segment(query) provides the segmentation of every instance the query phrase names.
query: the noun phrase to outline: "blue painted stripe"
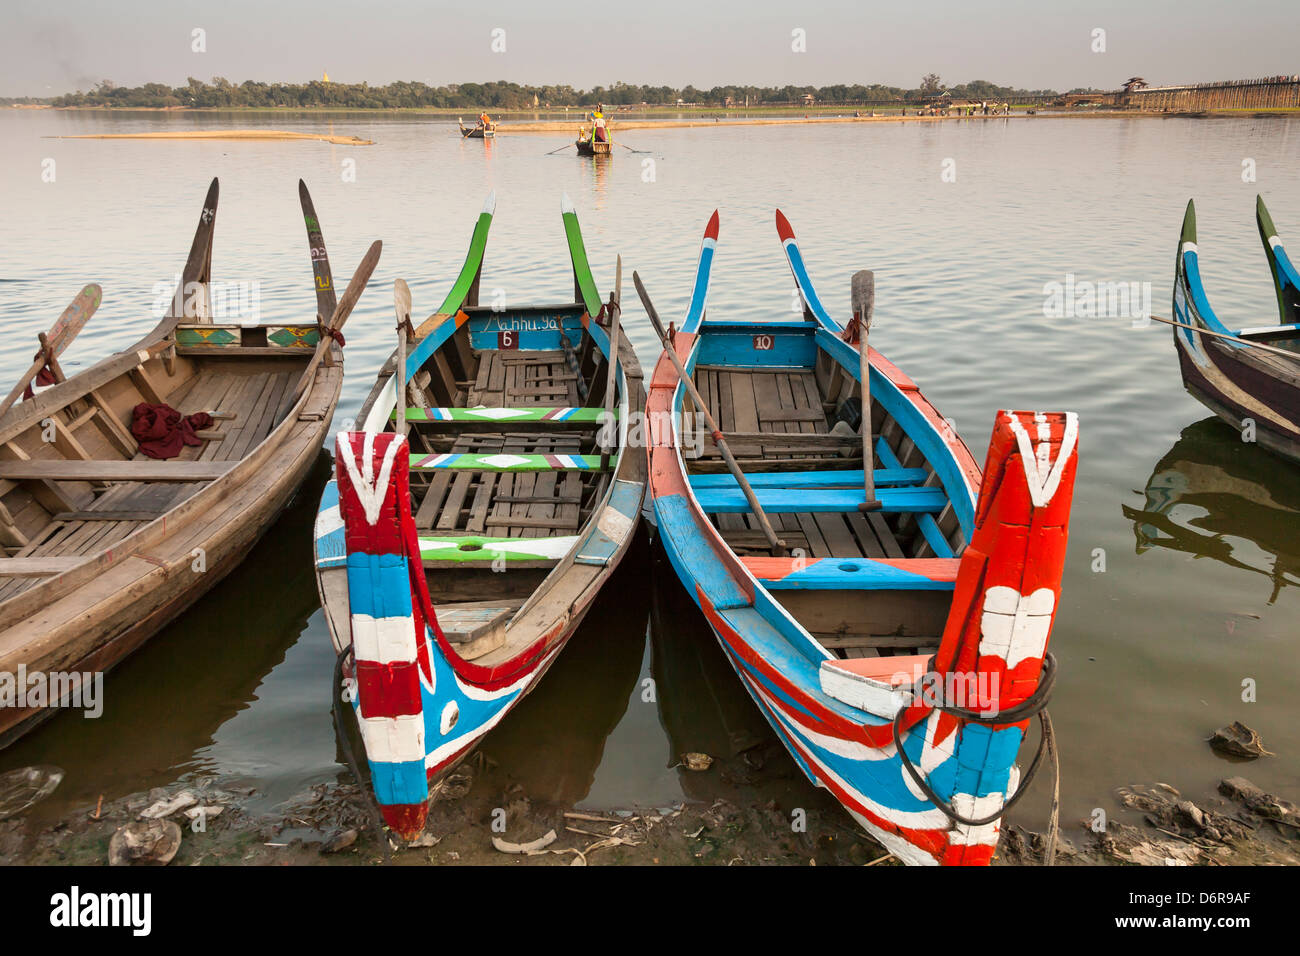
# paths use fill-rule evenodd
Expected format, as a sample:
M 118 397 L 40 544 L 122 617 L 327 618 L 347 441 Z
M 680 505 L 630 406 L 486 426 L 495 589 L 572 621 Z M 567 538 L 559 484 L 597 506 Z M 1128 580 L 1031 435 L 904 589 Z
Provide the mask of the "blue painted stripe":
M 927 542 L 937 558 L 953 558 L 954 554 L 932 514 L 919 514 L 917 518 L 920 529 Z
M 1186 279 L 1186 287 L 1191 299 L 1194 317 L 1199 319 L 1210 330 L 1225 334 L 1232 334 L 1218 318 L 1209 304 L 1199 272 L 1198 254 L 1195 250 L 1187 249 L 1183 253 L 1184 274 Z M 1230 347 L 1241 348 L 1248 347 L 1244 344 L 1221 339 Z M 1184 336 L 1191 333 L 1183 332 Z
M 820 487 L 863 487 L 863 470 L 782 472 L 760 473 L 745 475 L 751 487 L 813 488 Z M 929 477 L 925 469 L 878 468 L 873 471 L 875 486 L 893 486 L 922 483 Z M 690 475 L 689 480 L 693 489 L 738 487 L 736 479 L 728 473 Z
M 382 805 L 424 804 L 428 798 L 427 778 L 423 760 L 398 763 L 369 761 L 372 785 L 378 802 Z
M 682 330 L 688 333 L 695 333 L 704 315 L 711 274 L 711 269 L 716 247 L 716 240 L 707 237 L 702 243 L 690 306 L 686 317 L 682 325 Z
M 864 499 L 864 488 L 753 488 L 760 505 L 766 512 L 779 514 L 831 512 L 856 512 Z M 885 513 L 940 512 L 949 501 L 942 488 L 881 488 L 875 491 Z M 699 489 L 695 495 L 702 511 L 707 514 L 749 513 L 750 506 L 743 492 L 736 487 Z
M 412 617 L 413 613 L 409 570 L 404 556 L 396 554 L 373 555 L 360 552 L 351 552 L 347 558 L 349 597 L 352 613 L 367 615 L 376 619 L 390 617 Z
M 812 369 L 816 360 L 817 351 L 815 342 L 809 333 L 813 327 L 805 322 L 803 334 L 783 334 L 776 330 L 764 330 L 735 332 L 717 330 L 710 321 L 705 325 L 708 333 L 703 340 L 698 363 L 705 365 L 715 365 L 735 368 L 766 367 Z M 755 338 L 758 334 L 771 338 L 771 349 L 755 349 Z
M 822 303 L 812 283 L 801 253 L 794 239 L 784 241 L 784 248 L 797 284 L 800 288 L 806 305 L 823 328 L 836 334 L 843 329 L 831 318 Z
M 748 606 L 750 601 L 720 563 L 715 553 L 703 536 L 692 515 L 690 504 L 682 494 L 656 497 L 655 506 L 661 534 L 672 541 L 674 548 L 680 556 L 679 575 L 691 591 L 691 582 L 699 585 L 715 608 L 723 609 Z

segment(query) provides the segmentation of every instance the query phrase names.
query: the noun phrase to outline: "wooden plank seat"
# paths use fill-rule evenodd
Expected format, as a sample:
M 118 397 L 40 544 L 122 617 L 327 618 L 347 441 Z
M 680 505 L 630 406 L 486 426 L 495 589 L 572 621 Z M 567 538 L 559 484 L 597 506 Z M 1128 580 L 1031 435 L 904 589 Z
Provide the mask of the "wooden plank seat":
M 128 461 L 104 460 L 33 459 L 0 461 L 0 478 L 15 480 L 38 480 L 176 482 L 203 482 L 217 480 L 237 465 L 238 461 L 206 461 L 141 459 Z
M 745 476 L 753 488 L 863 488 L 863 470 L 859 470 L 782 472 L 760 473 Z M 921 468 L 906 469 L 902 468 L 882 469 L 872 471 L 876 487 L 920 485 L 928 478 L 928 472 Z M 731 489 L 739 486 L 730 472 L 691 475 L 689 479 L 692 489 Z
M 604 471 L 610 471 L 614 464 L 612 460 L 606 468 L 601 468 L 602 456 L 565 453 L 537 454 L 521 454 L 509 451 L 487 454 L 463 453 L 453 452 L 427 455 L 413 461 L 409 467 L 412 472 L 426 472 L 450 470 L 459 471 L 501 472 Z
M 488 601 L 441 605 L 435 608 L 435 614 L 439 627 L 447 641 L 453 645 L 457 654 L 464 659 L 471 660 L 484 655 L 504 645 L 506 626 L 522 605 L 522 601 Z
M 864 499 L 863 488 L 786 488 L 755 487 L 754 493 L 764 511 L 770 514 L 787 514 L 837 512 L 856 512 Z M 941 487 L 902 487 L 898 488 L 878 488 L 875 495 L 882 503 L 882 513 L 940 513 L 949 500 Z M 750 506 L 739 486 L 731 488 L 701 488 L 694 493 L 705 514 L 750 513 Z
M 493 407 L 485 406 L 476 408 L 444 407 L 408 408 L 405 415 L 407 422 L 454 425 L 463 428 L 470 425 L 483 425 L 498 430 L 507 425 L 513 428 L 522 424 L 538 426 L 561 425 L 568 427 L 598 427 L 604 420 L 605 410 L 593 407 Z M 390 417 L 395 421 L 396 415 L 395 409 Z M 611 413 L 617 419 L 616 410 Z
M 892 590 L 954 590 L 960 559 L 920 558 L 891 559 L 877 558 L 826 558 L 810 561 L 806 558 L 749 556 L 740 558 L 742 564 L 769 590 L 856 590 L 869 589 Z

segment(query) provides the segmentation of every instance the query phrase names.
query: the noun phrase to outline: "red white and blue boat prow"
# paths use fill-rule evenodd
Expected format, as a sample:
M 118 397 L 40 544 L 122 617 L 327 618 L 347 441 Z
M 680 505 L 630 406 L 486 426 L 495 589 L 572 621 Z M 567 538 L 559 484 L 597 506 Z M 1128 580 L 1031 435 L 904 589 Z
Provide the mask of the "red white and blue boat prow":
M 873 349 L 869 353 L 875 492 L 882 508 L 865 514 L 860 437 L 831 425 L 860 397 L 860 354 L 815 294 L 789 222 L 777 212 L 779 234 L 806 307 L 804 320 L 756 323 L 702 320 L 718 231 L 716 212 L 705 237 L 690 312 L 675 335 L 674 348 L 704 397 L 769 519 L 794 556 L 773 557 L 748 519 L 749 506 L 732 474 L 720 467 L 707 438 L 698 457 L 683 453 L 697 427 L 687 393 L 666 354 L 658 363 L 648 392 L 650 421 L 673 423 L 651 432 L 650 485 L 659 532 L 672 566 L 704 615 L 751 696 L 807 777 L 831 791 L 860 824 L 901 860 L 913 864 L 987 864 L 994 853 L 1003 806 L 1018 790 L 1017 756 L 1029 721 L 1050 689 L 1047 646 L 1059 599 L 1077 457 L 1078 420 L 1072 413 L 998 412 L 984 470 L 914 383 Z M 923 674 L 946 688 L 968 687 L 966 700 L 927 696 L 914 685 Z
M 325 489 L 316 523 L 316 573 L 323 606 L 345 677 L 355 682 L 350 699 L 361 730 L 373 790 L 387 825 L 404 839 L 414 838 L 424 826 L 431 787 L 475 746 L 546 673 L 631 545 L 645 488 L 645 457 L 628 446 L 629 411 L 643 406 L 640 370 L 626 335 L 611 335 L 617 297 L 600 302 L 572 205 L 565 199 L 562 211 L 575 279 L 574 301 L 549 305 L 512 305 L 505 310 L 478 305 L 477 294 L 494 199 L 489 198 L 474 233 L 467 261 L 443 305 L 410 339 L 404 382 L 397 382 L 398 354 L 384 366 L 359 416 L 363 430 L 338 435 L 335 480 Z M 397 416 L 399 393 L 409 407 Z

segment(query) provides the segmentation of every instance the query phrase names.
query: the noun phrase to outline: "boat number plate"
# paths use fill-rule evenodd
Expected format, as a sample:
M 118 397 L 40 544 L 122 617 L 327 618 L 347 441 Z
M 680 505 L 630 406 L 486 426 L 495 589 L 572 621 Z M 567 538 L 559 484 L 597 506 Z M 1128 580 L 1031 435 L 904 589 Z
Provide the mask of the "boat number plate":
M 758 334 L 753 336 L 753 349 L 759 351 L 765 351 L 774 349 L 774 337 L 769 334 Z
M 517 330 L 504 330 L 498 332 L 498 343 L 497 348 L 500 350 L 517 350 L 519 346 Z

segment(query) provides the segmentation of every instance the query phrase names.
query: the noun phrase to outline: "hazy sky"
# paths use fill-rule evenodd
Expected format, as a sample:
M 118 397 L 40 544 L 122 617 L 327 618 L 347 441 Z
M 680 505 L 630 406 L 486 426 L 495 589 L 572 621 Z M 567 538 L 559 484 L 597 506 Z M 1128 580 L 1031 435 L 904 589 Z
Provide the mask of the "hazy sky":
M 744 0 L 740 2 L 519 0 L 479 3 L 341 0 L 70 0 L 4 0 L 0 5 L 0 95 L 46 96 L 87 88 L 104 77 L 124 86 L 153 81 L 179 86 L 188 76 L 299 82 L 319 77 L 325 69 L 335 81 L 381 84 L 403 78 L 435 84 L 496 80 L 591 87 L 619 81 L 705 88 L 726 83 L 768 85 L 872 82 L 915 87 L 924 73 L 937 72 L 950 84 L 978 78 L 1025 88 L 1115 87 L 1135 73 L 1156 84 L 1300 73 L 1300 0 L 1133 0 L 966 2 L 959 0 L 871 3 L 860 0 Z M 792 30 L 806 30 L 806 53 L 791 52 Z M 191 52 L 191 32 L 206 30 L 206 53 Z M 493 29 L 505 29 L 505 53 L 491 52 Z M 1094 28 L 1105 29 L 1106 53 L 1092 52 Z

